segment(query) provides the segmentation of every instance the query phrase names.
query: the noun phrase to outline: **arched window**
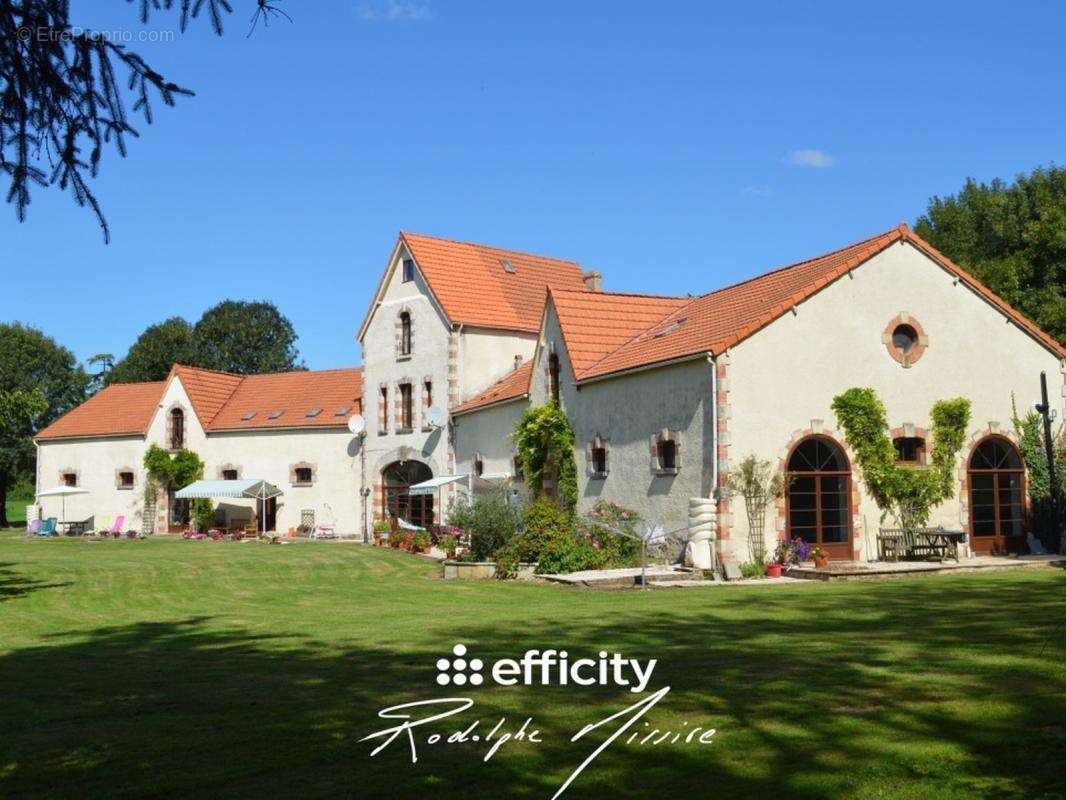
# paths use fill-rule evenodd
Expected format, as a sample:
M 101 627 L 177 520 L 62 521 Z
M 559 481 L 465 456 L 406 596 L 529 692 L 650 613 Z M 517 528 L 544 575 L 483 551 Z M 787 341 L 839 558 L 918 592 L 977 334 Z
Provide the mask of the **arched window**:
M 812 545 L 817 544 L 837 558 L 851 557 L 849 544 L 851 532 L 849 507 L 850 485 L 850 466 L 844 453 L 836 443 L 824 437 L 813 436 L 805 439 L 796 446 L 788 460 L 787 513 L 789 538 L 799 537 Z
M 400 338 L 400 354 L 405 356 L 412 354 L 412 322 L 410 313 L 405 311 L 400 314 L 401 335 Z
M 385 506 L 388 517 L 404 520 L 418 526 L 423 527 L 434 524 L 434 493 L 410 495 L 410 486 L 431 479 L 433 474 L 429 467 L 421 462 L 409 460 L 390 464 L 382 471 L 382 484 Z
M 170 450 L 179 450 L 183 448 L 184 444 L 184 411 L 180 408 L 173 408 L 170 413 Z
M 969 507 L 974 550 L 978 552 L 1004 552 L 1019 548 L 1024 535 L 1024 513 L 1023 496 L 1024 466 L 1021 456 L 1013 443 L 1003 437 L 988 437 L 975 448 L 968 465 Z
M 549 355 L 549 391 L 551 399 L 559 406 L 560 401 L 560 388 L 559 384 L 560 374 L 560 367 L 558 355 L 554 352 Z

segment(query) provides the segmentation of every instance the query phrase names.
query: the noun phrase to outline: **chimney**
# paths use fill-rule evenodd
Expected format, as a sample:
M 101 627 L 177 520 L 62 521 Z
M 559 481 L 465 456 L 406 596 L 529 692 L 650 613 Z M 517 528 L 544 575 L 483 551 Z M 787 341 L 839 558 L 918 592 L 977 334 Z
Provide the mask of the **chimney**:
M 602 274 L 598 271 L 595 270 L 584 273 L 582 276 L 587 290 L 589 291 L 598 292 L 602 291 Z
M 522 366 L 523 360 L 523 356 L 520 354 L 516 354 L 514 357 L 514 369 L 516 370 Z

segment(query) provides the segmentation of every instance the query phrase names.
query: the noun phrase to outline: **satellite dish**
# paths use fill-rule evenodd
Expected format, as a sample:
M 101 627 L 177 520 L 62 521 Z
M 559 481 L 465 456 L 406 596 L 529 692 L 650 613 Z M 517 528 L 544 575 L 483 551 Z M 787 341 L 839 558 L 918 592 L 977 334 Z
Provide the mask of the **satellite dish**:
M 365 421 L 362 415 L 356 414 L 349 419 L 347 426 L 350 432 L 356 435 L 362 434 L 365 430 Z
M 431 405 L 426 411 L 426 420 L 431 427 L 438 428 L 442 427 L 445 421 L 445 413 L 438 405 Z

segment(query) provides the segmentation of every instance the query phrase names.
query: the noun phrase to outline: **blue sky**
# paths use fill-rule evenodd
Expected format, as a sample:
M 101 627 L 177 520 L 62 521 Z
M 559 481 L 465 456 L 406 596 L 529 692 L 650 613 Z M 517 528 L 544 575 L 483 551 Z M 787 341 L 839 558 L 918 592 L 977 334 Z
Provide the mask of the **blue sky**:
M 279 0 L 295 23 L 276 22 L 245 39 L 254 0 L 233 0 L 225 37 L 217 38 L 203 19 L 170 42 L 129 44 L 167 77 L 198 92 L 142 126 L 126 160 L 109 154 L 94 187 L 111 224 L 113 243 L 105 247 L 92 216 L 57 191 L 37 191 L 24 225 L 8 206 L 0 216 L 5 284 L 1 319 L 31 321 L 84 358 L 101 351 L 121 356 L 145 326 L 179 313 L 194 322 L 204 309 L 225 298 L 270 299 L 294 322 L 308 367 L 327 368 L 358 363 L 357 329 L 398 229 L 405 229 L 569 258 L 603 271 L 607 290 L 697 294 L 849 243 L 919 216 L 931 195 L 954 193 L 969 175 L 985 181 L 1063 160 L 1066 131 L 1060 40 L 1066 5 L 1055 3 L 781 3 L 467 2 L 435 0 Z M 73 23 L 104 30 L 141 30 L 134 5 L 74 0 Z M 175 15 L 159 14 L 143 27 L 155 31 L 176 29 Z

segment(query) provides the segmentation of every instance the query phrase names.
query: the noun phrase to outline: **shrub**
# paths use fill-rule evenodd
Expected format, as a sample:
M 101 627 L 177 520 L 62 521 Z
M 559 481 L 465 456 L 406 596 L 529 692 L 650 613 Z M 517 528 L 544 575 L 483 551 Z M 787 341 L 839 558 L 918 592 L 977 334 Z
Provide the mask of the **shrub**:
M 543 551 L 549 542 L 562 538 L 572 536 L 572 523 L 570 517 L 549 500 L 541 498 L 533 502 L 526 507 L 523 517 L 523 530 L 515 543 L 515 554 L 519 561 L 530 562 L 539 561 Z
M 413 534 L 411 542 L 412 548 L 415 552 L 428 552 L 431 544 L 431 539 L 429 533 L 422 531 L 418 531 Z
M 518 509 L 508 503 L 505 491 L 496 491 L 489 494 L 477 497 L 472 503 L 462 499 L 453 506 L 449 519 L 449 524 L 460 528 L 468 534 L 470 543 L 471 560 L 488 560 L 494 557 L 495 553 L 512 542 L 515 538 L 520 519 Z
M 547 542 L 541 552 L 536 572 L 540 574 L 562 574 L 599 568 L 602 563 L 602 553 L 592 547 L 588 541 L 570 534 L 560 536 Z
M 190 515 L 195 528 L 199 532 L 206 532 L 213 513 L 213 509 L 211 500 L 206 498 L 196 498 L 191 501 L 190 506 Z
M 764 578 L 766 568 L 762 563 L 754 562 L 747 562 L 740 565 L 740 571 L 743 578 L 748 579 L 755 579 Z
M 579 534 L 592 548 L 600 553 L 600 567 L 617 567 L 638 565 L 640 561 L 640 541 L 613 532 L 620 529 L 632 537 L 638 536 L 640 517 L 637 512 L 607 500 L 599 499 L 588 514 L 589 520 L 583 522 L 579 528 Z
M 376 520 L 373 524 L 373 530 L 378 533 L 389 533 L 391 530 L 391 526 L 389 522 L 385 520 Z

